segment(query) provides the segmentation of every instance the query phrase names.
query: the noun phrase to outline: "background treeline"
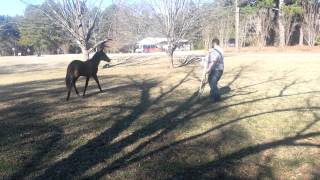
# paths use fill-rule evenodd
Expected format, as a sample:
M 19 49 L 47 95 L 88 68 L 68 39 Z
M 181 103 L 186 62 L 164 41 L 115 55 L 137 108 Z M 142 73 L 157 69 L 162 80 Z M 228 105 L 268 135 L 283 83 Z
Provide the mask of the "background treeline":
M 239 33 L 236 37 L 236 15 L 235 0 L 198 1 L 189 1 L 191 9 L 196 9 L 192 23 L 188 26 L 188 30 L 183 37 L 189 40 L 193 43 L 195 49 L 200 49 L 207 48 L 211 39 L 215 37 L 220 39 L 223 46 L 228 46 L 233 45 L 237 36 L 240 47 L 251 46 L 263 47 L 268 46 L 280 46 L 303 45 L 314 46 L 320 43 L 320 18 L 319 14 L 320 0 L 238 0 L 238 5 L 240 9 Z M 11 16 L 0 16 L 0 56 L 11 55 L 21 53 L 22 55 L 41 54 L 81 53 L 81 49 L 75 42 L 68 32 L 45 15 L 40 9 L 46 9 L 46 2 L 40 5 L 27 7 L 23 16 L 9 17 Z M 99 17 L 89 42 L 92 45 L 107 37 L 113 39 L 112 44 L 109 49 L 112 52 L 133 52 L 135 47 L 135 43 L 145 37 L 167 37 L 163 30 L 163 25 L 158 21 L 160 16 L 153 13 L 153 7 L 145 1 L 133 4 L 123 1 L 119 1 L 100 11 L 98 15 Z M 95 14 L 95 8 L 88 9 Z

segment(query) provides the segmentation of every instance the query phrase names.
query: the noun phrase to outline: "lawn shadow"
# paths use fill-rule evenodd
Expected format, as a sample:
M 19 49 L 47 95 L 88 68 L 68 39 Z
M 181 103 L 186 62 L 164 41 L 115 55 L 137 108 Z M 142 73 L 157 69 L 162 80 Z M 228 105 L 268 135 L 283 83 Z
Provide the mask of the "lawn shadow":
M 80 147 L 72 154 L 67 158 L 56 163 L 47 169 L 44 174 L 38 177 L 39 180 L 45 177 L 58 178 L 58 179 L 65 178 L 74 178 L 81 177 L 82 173 L 96 165 L 110 158 L 115 154 L 121 151 L 125 148 L 145 137 L 149 136 L 162 129 L 169 128 L 171 131 L 173 126 L 167 127 L 169 122 L 171 121 L 191 106 L 196 96 L 193 96 L 187 100 L 186 104 L 178 105 L 175 111 L 169 113 L 160 118 L 155 120 L 150 124 L 134 132 L 129 136 L 117 142 L 111 142 L 117 137 L 139 118 L 154 105 L 156 105 L 161 101 L 162 101 L 182 84 L 186 81 L 190 74 L 187 74 L 181 81 L 167 90 L 162 92 L 159 96 L 151 99 L 150 96 L 150 89 L 158 85 L 155 83 L 148 85 L 148 81 L 141 81 L 130 78 L 131 80 L 140 91 L 140 99 L 138 104 L 134 107 L 132 109 L 130 114 L 120 119 L 116 120 L 114 124 L 108 129 L 84 145 Z M 171 106 L 177 106 L 176 104 Z
M 124 67 L 128 67 L 133 66 L 133 67 L 140 66 L 150 66 L 162 63 L 158 61 L 158 60 L 162 58 L 161 56 L 157 57 L 145 55 L 143 56 L 132 56 L 125 59 L 115 64 L 111 63 L 112 64 L 107 64 L 103 66 L 104 70 L 106 68 L 114 68 L 120 66 Z
M 34 63 L 32 64 L 21 64 L 6 66 L 0 66 L 0 75 L 5 74 L 3 75 L 12 74 L 20 73 L 31 72 L 45 70 L 49 70 L 54 68 L 49 68 L 49 67 L 43 64 L 39 63 Z
M 226 95 L 230 93 L 231 91 L 231 87 L 229 86 L 225 86 L 220 88 L 219 87 L 219 91 L 221 95 Z
M 0 119 L 1 127 L 4 128 L 0 133 L 0 137 L 1 153 L 9 153 L 13 149 L 25 151 L 19 147 L 32 149 L 31 154 L 25 154 L 17 155 L 20 160 L 22 165 L 17 171 L 10 175 L 8 174 L 3 176 L 11 179 L 34 178 L 35 174 L 41 172 L 50 159 L 59 152 L 67 150 L 66 138 L 71 139 L 64 134 L 66 123 L 55 118 L 56 114 L 52 115 L 53 111 L 61 114 L 76 111 L 80 109 L 86 110 L 86 108 L 96 108 L 84 105 L 81 98 L 74 99 L 72 102 L 65 102 L 65 95 L 66 91 L 64 85 L 64 79 L 53 79 L 55 80 L 38 81 L 0 86 L 6 96 L 0 96 L 1 103 L 9 104 L 0 109 L 1 116 Z M 127 95 L 126 93 L 142 89 L 142 102 L 147 102 L 143 100 L 148 98 L 148 91 L 157 85 L 158 81 L 151 79 L 146 80 L 141 82 L 135 81 L 126 77 L 108 77 L 108 84 L 114 80 L 123 79 L 119 84 L 105 89 L 105 93 L 109 93 L 116 96 Z M 115 111 L 110 113 L 110 119 L 115 118 L 120 118 L 118 115 L 122 114 L 126 110 L 133 109 L 134 112 L 128 117 L 128 121 L 115 124 L 111 134 L 115 136 L 117 131 L 126 126 L 130 118 L 133 122 L 142 110 L 147 107 L 147 103 L 136 107 L 116 105 L 105 106 L 106 109 L 111 108 Z M 93 114 L 84 114 L 79 120 L 84 120 Z M 73 139 L 83 134 L 72 133 Z M 93 111 L 102 114 L 104 109 Z M 133 83 L 127 84 L 122 83 L 129 80 Z M 72 122 L 72 126 L 78 127 L 77 123 Z M 87 129 L 82 129 L 81 132 L 86 133 Z
M 153 141 L 156 141 L 162 137 L 173 129 L 177 128 L 179 124 L 183 124 L 193 119 L 212 113 L 217 113 L 228 108 L 245 104 L 250 104 L 255 102 L 271 100 L 277 98 L 296 96 L 318 93 L 317 91 L 311 91 L 285 95 L 280 94 L 273 96 L 258 98 L 233 104 L 217 106 L 218 107 L 204 108 L 211 104 L 210 102 L 200 101 L 189 104 L 188 101 L 183 103 L 198 108 L 185 108 L 185 111 L 182 116 L 177 116 L 178 120 L 165 129 L 159 135 L 152 138 L 138 147 L 127 155 L 115 161 L 110 165 L 89 178 L 100 178 L 115 171 L 126 167 L 134 163 L 142 161 L 163 153 L 183 144 L 189 144 L 222 129 L 238 123 L 245 120 L 269 114 L 273 114 L 285 112 L 319 111 L 320 107 L 316 106 L 300 107 L 286 108 L 262 112 L 250 115 L 245 115 L 238 118 L 227 120 L 223 123 L 209 130 L 194 136 L 189 137 L 182 140 L 171 143 L 155 150 L 153 150 L 143 155 L 138 155 L 140 151 Z M 268 150 L 280 147 L 304 147 L 319 148 L 320 144 L 306 143 L 302 143 L 299 141 L 320 136 L 320 132 L 306 132 L 307 128 L 315 124 L 318 119 L 312 122 L 303 129 L 302 132 L 292 136 L 285 137 L 281 139 L 256 145 L 249 145 L 238 150 L 221 156 L 215 160 L 208 163 L 190 168 L 185 168 L 167 179 L 230 179 L 240 179 L 236 172 L 232 175 L 229 170 L 230 168 L 234 170 L 238 162 L 246 157 L 259 154 Z M 256 177 L 262 177 L 274 178 L 273 170 L 268 167 L 263 167 L 261 164 L 259 172 Z M 227 93 L 231 92 L 231 88 L 225 87 Z M 215 175 L 211 173 L 209 177 L 207 173 L 213 171 L 217 173 Z M 270 79 L 271 83 L 275 79 Z M 229 136 L 233 134 L 225 133 Z M 229 141 L 225 141 L 226 145 Z M 267 83 L 268 81 L 261 83 Z M 283 88 L 287 88 L 285 85 Z
M 88 94 L 88 99 L 76 98 L 70 102 L 65 102 L 65 89 L 63 79 L 35 82 L 2 87 L 6 89 L 6 94 L 13 92 L 7 97 L 1 97 L 0 99 L 8 103 L 24 98 L 20 103 L 0 111 L 6 118 L 15 120 L 7 124 L 6 128 L 10 129 L 15 128 L 19 129 L 15 136 L 21 133 L 34 137 L 51 133 L 45 138 L 31 143 L 38 149 L 11 178 L 16 179 L 25 178 L 35 174 L 35 179 L 78 179 L 83 178 L 98 179 L 138 162 L 144 162 L 148 159 L 181 146 L 198 145 L 198 141 L 210 136 L 215 139 L 202 142 L 203 147 L 212 148 L 217 157 L 209 162 L 190 165 L 184 165 L 168 174 L 168 179 L 239 179 L 236 169 L 242 165 L 237 164 L 244 158 L 279 147 L 320 147 L 320 145 L 309 143 L 300 143 L 303 139 L 320 136 L 319 132 L 307 132 L 320 118 L 305 126 L 299 134 L 272 141 L 259 144 L 250 144 L 244 147 L 240 147 L 241 142 L 250 143 L 250 137 L 238 123 L 255 117 L 283 112 L 318 111 L 320 107 L 311 105 L 307 107 L 285 108 L 270 111 L 268 110 L 252 114 L 238 114 L 233 118 L 229 118 L 213 127 L 195 135 L 178 139 L 172 135 L 178 129 L 196 119 L 209 115 L 219 115 L 235 107 L 275 99 L 317 93 L 313 91 L 293 94 L 286 94 L 280 93 L 274 96 L 260 97 L 248 100 L 244 99 L 239 102 L 227 102 L 213 105 L 210 100 L 199 100 L 196 93 L 182 90 L 181 86 L 189 80 L 193 70 L 185 75 L 180 81 L 166 89 L 162 89 L 160 80 L 142 77 L 102 77 L 103 81 L 104 92 L 97 97 L 96 92 Z M 89 140 L 73 149 L 70 155 L 44 165 L 43 160 L 49 156 L 55 157 L 64 154 L 63 150 L 51 155 L 51 148 L 59 148 L 66 142 L 62 140 L 66 135 L 65 125 L 75 129 L 82 123 L 93 124 L 92 119 L 86 120 L 93 115 L 100 115 L 99 121 L 112 122 L 110 126 L 104 126 L 104 129 Z M 69 107 L 64 110 L 72 112 L 78 110 L 85 111 L 89 109 L 100 108 L 87 114 L 82 114 L 71 122 L 69 118 L 62 123 L 58 123 L 45 121 L 50 116 L 47 114 L 56 110 L 59 114 L 66 103 Z M 94 101 L 94 98 L 102 98 L 108 100 L 108 96 L 126 98 L 125 102 L 104 106 L 86 105 L 86 101 Z M 235 93 L 230 97 L 248 95 L 254 92 L 239 93 L 236 88 L 231 89 L 232 84 L 239 80 L 243 72 L 242 68 L 226 86 L 220 89 L 223 94 Z M 163 112 L 147 118 L 149 122 L 127 133 L 132 126 L 147 114 L 154 112 Z M 89 126 L 84 130 L 76 132 L 75 138 L 79 138 L 82 134 L 97 130 Z M 261 170 L 260 176 L 274 177 L 272 170 L 266 168 Z M 14 141 L 30 143 L 19 137 L 3 145 L 7 146 Z M 58 86 L 47 91 L 40 88 L 50 85 Z M 238 148 L 230 151 L 225 147 L 228 143 Z M 160 94 L 153 94 L 153 90 L 160 86 Z M 103 165 L 99 170 L 87 173 L 99 165 Z M 43 101 L 43 97 L 39 98 L 39 94 L 45 96 L 49 101 Z M 163 163 L 168 165 L 169 159 L 164 158 Z M 147 148 L 155 143 L 159 144 L 154 148 Z M 256 84 L 266 83 L 275 80 L 270 80 Z M 126 104 L 130 101 L 134 101 L 134 104 Z M 251 87 L 256 85 L 250 84 L 245 87 Z M 30 123 L 30 127 L 26 126 L 25 122 Z M 137 96 L 131 96 L 131 94 L 136 92 Z M 117 84 L 107 87 L 108 84 Z M 117 81 L 122 78 L 122 83 Z M 107 81 L 103 78 L 111 78 Z M 32 102 L 32 98 L 38 99 Z M 111 113 L 105 113 L 110 109 Z M 171 141 L 163 141 L 168 140 L 169 135 Z

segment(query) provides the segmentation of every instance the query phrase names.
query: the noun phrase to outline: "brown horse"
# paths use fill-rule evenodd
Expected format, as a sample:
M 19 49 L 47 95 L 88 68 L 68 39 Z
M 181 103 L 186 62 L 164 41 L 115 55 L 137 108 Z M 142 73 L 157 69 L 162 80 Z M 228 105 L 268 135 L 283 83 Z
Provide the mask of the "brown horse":
M 87 85 L 88 87 L 89 77 L 93 77 L 96 82 L 97 83 L 100 90 L 102 93 L 102 91 L 97 75 L 98 70 L 98 66 L 101 60 L 108 62 L 112 60 L 103 52 L 103 48 L 100 49 L 100 50 L 96 52 L 92 58 L 84 62 L 79 60 L 75 60 L 71 62 L 68 66 L 65 80 L 67 89 L 68 90 L 67 99 L 66 99 L 68 102 L 72 88 L 73 87 L 78 96 L 80 94 L 79 93 L 76 87 L 76 83 L 77 79 L 81 76 L 85 76 L 86 78 L 86 82 L 83 94 L 83 96 L 85 96 Z

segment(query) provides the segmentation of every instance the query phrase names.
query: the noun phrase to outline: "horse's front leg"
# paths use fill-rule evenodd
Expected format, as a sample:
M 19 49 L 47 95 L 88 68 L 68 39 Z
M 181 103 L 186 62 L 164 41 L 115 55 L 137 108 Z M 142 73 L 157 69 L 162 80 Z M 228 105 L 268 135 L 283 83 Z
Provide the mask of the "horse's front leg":
M 93 77 L 95 80 L 100 90 L 100 92 L 103 92 L 98 79 L 97 75 L 93 75 Z
M 89 75 L 86 79 L 86 82 L 83 94 L 84 97 L 85 95 L 88 84 L 90 76 Z

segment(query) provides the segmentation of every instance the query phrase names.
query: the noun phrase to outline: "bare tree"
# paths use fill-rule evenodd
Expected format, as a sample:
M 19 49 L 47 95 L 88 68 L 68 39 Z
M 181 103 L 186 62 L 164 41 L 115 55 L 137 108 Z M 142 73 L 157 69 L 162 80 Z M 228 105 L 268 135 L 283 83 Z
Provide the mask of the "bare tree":
M 218 24 L 217 23 L 216 20 L 218 19 L 214 16 L 217 15 L 209 12 L 213 11 L 214 4 L 212 3 L 206 5 L 208 6 L 205 6 L 200 10 L 202 15 L 200 19 L 200 24 L 202 39 L 204 44 L 204 48 L 208 49 L 210 45 L 210 40 L 215 36 L 214 25 Z
M 293 36 L 294 31 L 295 31 L 299 24 L 301 24 L 301 16 L 303 12 L 303 10 L 301 6 L 297 3 L 296 3 L 289 5 L 285 5 L 281 7 L 282 17 L 282 22 L 285 28 L 285 45 L 290 45 L 290 41 L 292 36 Z
M 257 41 L 256 34 L 257 36 L 256 29 L 257 24 L 256 21 L 256 14 L 244 14 L 240 16 L 241 18 L 240 24 L 239 46 L 242 47 L 243 47 L 248 43 L 256 42 Z
M 319 36 L 320 32 L 320 2 L 317 0 L 309 0 L 307 1 L 301 1 L 304 12 L 303 15 L 303 23 L 305 32 L 305 38 L 309 46 L 314 46 L 315 44 L 316 38 Z
M 90 40 L 92 37 L 95 27 L 100 16 L 100 11 L 103 0 L 100 1 L 97 7 L 93 8 L 89 8 L 87 0 L 47 0 L 40 6 L 34 6 L 39 9 L 49 18 L 55 23 L 61 27 L 73 37 L 75 41 L 81 49 L 85 59 L 89 59 L 89 53 L 93 51 L 96 47 L 108 40 L 108 37 L 92 45 L 90 44 Z M 20 0 L 28 4 L 31 4 L 26 0 Z
M 153 11 L 154 15 L 158 20 L 162 29 L 162 33 L 166 35 L 168 43 L 168 48 L 167 52 L 170 57 L 171 61 L 171 68 L 175 67 L 174 66 L 173 61 L 173 56 L 174 52 L 183 38 L 187 36 L 193 28 L 198 22 L 198 13 L 197 9 L 199 9 L 199 0 L 198 2 L 191 0 L 151 0 L 150 4 Z
M 133 3 L 122 1 L 117 1 L 110 6 L 105 9 L 102 14 L 102 18 L 97 28 L 96 35 L 101 38 L 107 34 L 107 38 L 108 37 L 112 38 L 112 45 L 110 49 L 113 52 L 134 52 L 136 43 L 140 40 L 148 36 L 157 36 L 162 35 L 158 27 L 158 23 L 154 22 L 157 20 L 152 15 L 149 7 L 144 4 L 137 2 Z
M 223 46 L 227 45 L 225 44 L 229 39 L 233 31 L 234 21 L 233 11 L 234 9 L 233 8 L 221 6 L 222 7 L 212 6 L 206 10 L 201 12 L 202 16 L 201 27 L 202 33 L 204 40 L 206 48 L 209 48 L 211 41 L 214 37 L 219 39 L 221 43 L 222 47 Z
M 270 31 L 273 27 L 274 23 L 273 25 L 274 14 L 272 12 L 271 8 L 267 7 L 263 8 L 260 8 L 257 13 L 257 26 L 256 24 L 257 30 L 257 35 L 258 43 L 260 47 L 263 47 L 267 45 L 267 40 L 270 36 Z

